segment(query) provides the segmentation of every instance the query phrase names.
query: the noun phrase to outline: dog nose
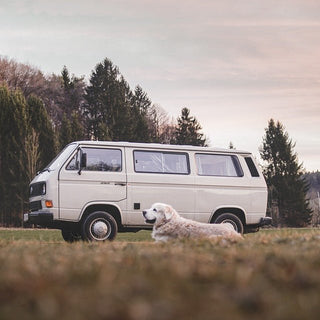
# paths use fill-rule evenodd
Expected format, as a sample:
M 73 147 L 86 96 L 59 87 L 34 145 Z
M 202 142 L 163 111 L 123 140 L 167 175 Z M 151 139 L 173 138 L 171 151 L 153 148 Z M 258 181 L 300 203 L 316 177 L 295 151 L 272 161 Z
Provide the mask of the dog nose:
M 143 215 L 144 217 L 147 213 L 148 212 L 144 210 L 142 213 L 143 213 Z

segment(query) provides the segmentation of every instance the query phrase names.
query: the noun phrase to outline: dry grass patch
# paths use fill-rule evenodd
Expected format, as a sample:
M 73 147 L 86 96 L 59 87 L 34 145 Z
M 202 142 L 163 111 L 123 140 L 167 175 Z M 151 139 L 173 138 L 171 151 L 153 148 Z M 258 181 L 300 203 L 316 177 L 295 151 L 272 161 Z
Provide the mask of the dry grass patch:
M 152 242 L 118 242 L 98 244 L 88 243 L 69 244 L 59 241 L 52 242 L 0 240 L 0 319 L 140 319 L 290 319 L 318 319 L 320 308 L 320 252 L 319 248 L 320 230 L 297 230 L 266 231 L 245 236 L 245 240 L 238 242 L 230 242 L 221 240 L 209 241 L 184 241 L 159 244 Z

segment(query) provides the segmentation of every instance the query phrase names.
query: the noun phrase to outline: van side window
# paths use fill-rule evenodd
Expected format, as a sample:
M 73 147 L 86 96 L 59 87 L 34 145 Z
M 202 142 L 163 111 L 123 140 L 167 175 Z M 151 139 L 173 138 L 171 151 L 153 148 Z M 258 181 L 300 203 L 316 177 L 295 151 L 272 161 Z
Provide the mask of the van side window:
M 135 150 L 134 153 L 134 167 L 136 172 L 151 173 L 177 174 L 190 174 L 188 154 L 184 153 L 163 152 L 153 151 L 139 151 Z
M 198 175 L 205 176 L 216 176 L 235 177 L 239 177 L 244 176 L 237 157 L 233 155 L 206 154 L 196 154 L 196 162 L 198 171 Z
M 118 172 L 122 171 L 122 165 L 121 150 L 117 149 L 93 148 L 82 148 L 83 152 L 87 154 L 87 166 L 82 170 L 93 171 L 109 171 Z M 79 157 L 78 152 L 72 159 L 69 163 L 66 168 L 68 170 L 79 170 Z
M 259 173 L 251 157 L 245 157 L 245 160 L 250 172 L 252 177 L 259 177 Z

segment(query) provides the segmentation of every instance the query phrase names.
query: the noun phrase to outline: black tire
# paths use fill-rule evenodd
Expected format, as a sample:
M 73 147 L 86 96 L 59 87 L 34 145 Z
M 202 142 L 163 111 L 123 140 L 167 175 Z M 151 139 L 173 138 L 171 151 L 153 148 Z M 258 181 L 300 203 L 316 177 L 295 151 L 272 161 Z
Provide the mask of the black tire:
M 65 241 L 70 243 L 75 242 L 82 240 L 82 237 L 80 233 L 76 231 L 68 229 L 62 229 L 61 232 L 62 236 Z
M 230 213 L 221 213 L 214 221 L 214 223 L 228 223 L 232 224 L 234 228 L 238 233 L 243 234 L 244 230 L 244 227 L 242 222 L 239 217 L 234 214 Z
M 106 212 L 102 211 L 97 211 L 90 214 L 84 221 L 82 227 L 82 236 L 83 240 L 88 241 L 100 241 L 113 240 L 116 236 L 118 230 L 116 222 L 112 215 Z

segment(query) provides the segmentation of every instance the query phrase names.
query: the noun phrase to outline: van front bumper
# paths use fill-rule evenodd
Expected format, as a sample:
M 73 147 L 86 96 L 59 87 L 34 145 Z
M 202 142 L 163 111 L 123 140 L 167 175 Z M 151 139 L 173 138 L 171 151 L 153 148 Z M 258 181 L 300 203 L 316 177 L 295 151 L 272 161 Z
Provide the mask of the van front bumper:
M 52 224 L 53 220 L 53 213 L 48 212 L 44 211 L 34 211 L 36 212 L 25 213 L 24 216 L 24 222 L 27 222 L 31 224 L 35 224 L 43 226 L 47 226 Z

